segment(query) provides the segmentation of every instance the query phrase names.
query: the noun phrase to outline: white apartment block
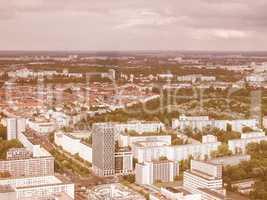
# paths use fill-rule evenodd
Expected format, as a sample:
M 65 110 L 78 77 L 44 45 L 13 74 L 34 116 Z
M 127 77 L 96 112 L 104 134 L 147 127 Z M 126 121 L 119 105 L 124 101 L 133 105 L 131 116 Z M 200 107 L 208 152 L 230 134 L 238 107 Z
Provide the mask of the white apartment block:
M 249 155 L 236 155 L 232 156 L 228 156 L 216 158 L 209 160 L 210 163 L 217 164 L 221 164 L 225 167 L 228 166 L 232 166 L 237 165 L 244 161 L 249 161 L 251 160 L 251 156 Z
M 125 147 L 130 146 L 132 147 L 134 143 L 138 142 L 155 141 L 162 141 L 169 145 L 171 145 L 171 136 L 169 135 L 162 135 L 144 136 L 140 135 L 136 136 L 132 136 L 125 134 L 121 134 L 118 140 L 120 148 L 121 147 Z
M 201 130 L 206 127 L 208 126 L 215 127 L 220 129 L 225 130 L 227 129 L 227 125 L 228 121 L 226 120 L 212 120 L 207 116 L 197 116 L 189 117 L 182 115 L 184 116 L 180 116 L 179 119 L 173 119 L 172 122 L 172 128 L 175 129 L 179 128 L 179 129 L 183 130 L 188 127 L 192 128 L 193 130 L 196 129 Z
M 213 143 L 218 141 L 216 136 L 212 135 L 204 135 L 206 136 L 202 136 L 202 143 Z
M 8 140 L 17 139 L 18 135 L 26 130 L 26 120 L 22 118 L 7 118 L 7 138 Z
M 54 122 L 46 120 L 29 120 L 28 119 L 27 124 L 29 127 L 30 128 L 40 134 L 47 134 L 52 132 L 55 131 L 56 127 L 56 124 Z
M 166 157 L 170 160 L 177 161 L 179 161 L 187 159 L 191 156 L 195 157 L 193 158 L 205 159 L 205 157 L 209 157 L 212 151 L 215 151 L 221 144 L 221 142 L 204 143 L 196 144 L 189 144 L 172 146 L 156 141 L 158 142 L 154 142 L 138 143 L 138 145 L 133 145 L 133 150 L 134 156 L 140 163 L 145 162 L 150 162 L 153 160 L 157 160 L 162 156 Z
M 200 74 L 195 74 L 193 75 L 187 75 L 181 76 L 177 76 L 177 81 L 182 82 L 190 82 L 195 83 L 197 81 L 210 81 L 208 82 L 212 81 L 216 81 L 216 77 L 214 76 L 204 76 Z
M 47 157 L 51 156 L 51 154 L 38 144 L 33 144 L 30 140 L 30 139 L 26 137 L 26 135 L 22 133 L 21 132 L 18 136 L 18 139 L 28 151 L 32 152 L 34 158 L 35 157 Z
M 246 153 L 246 148 L 249 143 L 260 143 L 262 141 L 267 141 L 267 136 L 262 136 L 258 137 L 252 137 L 240 139 L 236 139 L 230 140 L 228 142 L 229 150 L 230 150 L 234 153 Z
M 56 123 L 58 128 L 67 127 L 70 125 L 71 121 L 71 116 L 68 115 L 63 112 L 51 110 L 50 110 L 46 113 L 46 117 L 49 119 L 53 119 Z
M 172 128 L 175 129 L 179 128 L 179 129 L 183 130 L 188 127 L 192 128 L 194 131 L 194 129 L 201 130 L 206 127 L 208 126 L 224 130 L 226 131 L 227 129 L 227 124 L 231 125 L 232 131 L 241 132 L 244 127 L 249 127 L 254 128 L 258 126 L 259 124 L 257 119 L 251 119 L 231 120 L 217 120 L 211 119 L 210 120 L 208 116 L 187 116 L 183 115 L 178 118 L 172 120 Z
M 60 131 L 55 133 L 55 144 L 62 147 L 63 149 L 73 155 L 75 154 L 79 154 L 80 157 L 89 162 L 92 163 L 92 147 L 85 143 L 81 141 L 82 140 L 66 133 Z
M 242 132 L 242 129 L 245 127 L 255 128 L 259 126 L 259 123 L 257 119 L 242 119 L 240 120 L 231 120 L 229 123 L 231 124 L 232 130 L 238 132 Z
M 259 131 L 255 131 L 244 133 L 241 134 L 241 139 L 254 138 L 261 137 L 265 136 L 265 132 L 262 130 L 257 130 Z
M 19 200 L 27 198 L 36 198 L 38 197 L 39 199 L 59 193 L 64 192 L 72 198 L 74 199 L 74 184 L 69 183 L 65 182 L 54 176 L 43 176 L 39 177 L 35 177 L 17 178 L 4 179 L 0 179 L 0 185 L 8 185 L 15 189 L 16 195 L 16 200 Z
M 198 193 L 198 189 L 200 188 L 204 188 L 212 190 L 222 190 L 223 186 L 222 173 L 222 165 L 216 165 L 201 161 L 191 160 L 191 167 L 189 171 L 184 172 L 184 187 L 193 192 Z
M 136 183 L 141 185 L 146 184 L 152 184 L 156 182 L 156 181 L 169 182 L 174 181 L 174 179 L 178 174 L 179 176 L 179 163 L 177 162 L 166 160 L 161 160 L 159 161 L 148 162 L 142 163 L 138 163 L 137 162 L 135 171 L 136 177 Z
M 134 131 L 141 134 L 141 133 L 148 132 L 158 132 L 162 130 L 165 130 L 165 125 L 161 122 L 155 122 L 137 121 L 129 121 L 131 122 L 123 123 L 115 123 L 115 131 L 121 133 L 121 132 L 130 131 Z

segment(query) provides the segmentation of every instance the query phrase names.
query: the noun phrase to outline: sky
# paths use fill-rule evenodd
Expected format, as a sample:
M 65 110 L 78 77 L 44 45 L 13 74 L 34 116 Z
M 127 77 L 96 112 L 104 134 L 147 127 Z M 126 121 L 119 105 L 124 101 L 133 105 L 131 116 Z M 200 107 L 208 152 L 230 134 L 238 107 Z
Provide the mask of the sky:
M 90 50 L 103 51 L 116 50 L 120 51 L 129 50 L 191 50 L 242 51 L 262 51 L 267 50 L 267 0 L 147 0 L 30 0 L 0 0 L 0 50 Z

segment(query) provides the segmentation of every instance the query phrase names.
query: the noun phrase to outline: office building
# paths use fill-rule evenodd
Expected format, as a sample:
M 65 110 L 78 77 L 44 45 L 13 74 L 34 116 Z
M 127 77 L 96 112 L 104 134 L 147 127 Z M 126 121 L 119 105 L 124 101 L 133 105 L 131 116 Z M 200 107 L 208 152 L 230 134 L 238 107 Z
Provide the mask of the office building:
M 92 139 L 92 149 L 93 151 L 92 156 L 92 160 L 93 170 L 96 175 L 101 176 L 113 176 L 115 173 L 115 134 L 114 127 L 112 124 L 108 123 L 97 123 L 99 124 L 94 124 L 93 128 Z

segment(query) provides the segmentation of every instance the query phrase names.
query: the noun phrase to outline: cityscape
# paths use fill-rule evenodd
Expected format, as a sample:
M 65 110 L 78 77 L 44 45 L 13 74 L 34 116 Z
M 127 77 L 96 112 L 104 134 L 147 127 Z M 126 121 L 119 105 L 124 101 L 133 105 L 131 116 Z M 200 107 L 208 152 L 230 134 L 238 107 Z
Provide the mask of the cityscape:
M 0 5 L 0 183 L 0 200 L 267 200 L 267 60 L 266 15 L 267 1 L 231 0 L 227 2 L 217 0 L 173 1 L 165 2 L 158 0 L 154 2 L 132 1 L 66 1 L 20 0 L 4 1 Z

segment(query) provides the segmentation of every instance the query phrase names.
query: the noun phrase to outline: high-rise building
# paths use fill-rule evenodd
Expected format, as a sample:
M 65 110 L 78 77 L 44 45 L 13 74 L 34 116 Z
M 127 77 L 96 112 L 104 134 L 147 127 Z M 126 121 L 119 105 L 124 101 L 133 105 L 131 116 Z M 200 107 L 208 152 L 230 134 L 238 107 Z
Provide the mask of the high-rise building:
M 98 123 L 93 125 L 92 144 L 93 151 L 92 156 L 92 160 L 93 170 L 96 175 L 101 176 L 113 176 L 115 173 L 115 137 L 114 139 L 115 134 L 114 127 L 109 123 Z
M 16 139 L 20 133 L 25 131 L 26 127 L 26 120 L 22 118 L 8 118 L 7 121 L 7 139 L 9 140 Z

